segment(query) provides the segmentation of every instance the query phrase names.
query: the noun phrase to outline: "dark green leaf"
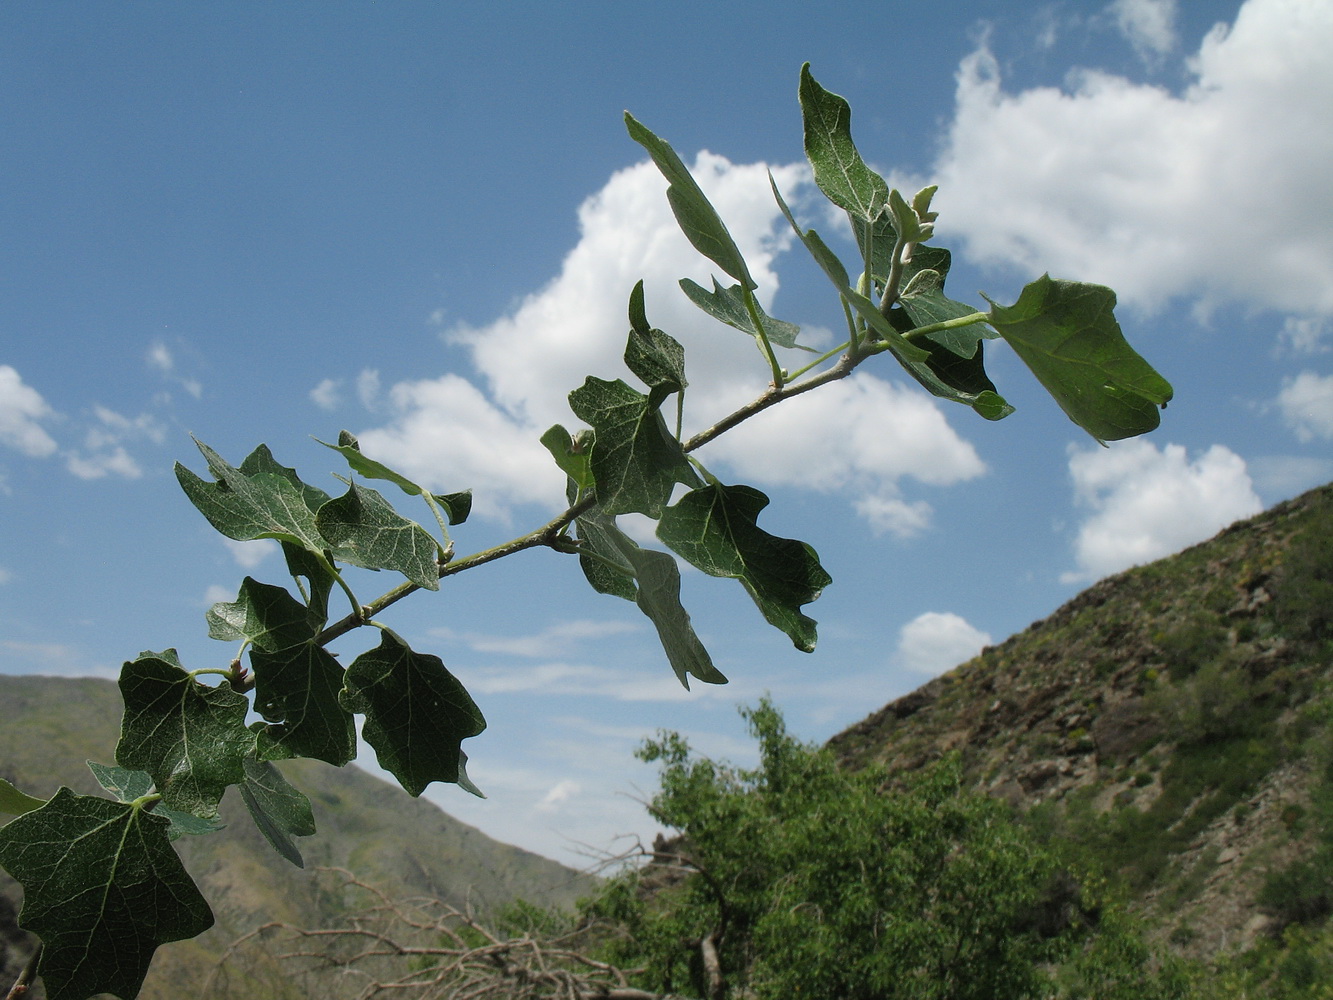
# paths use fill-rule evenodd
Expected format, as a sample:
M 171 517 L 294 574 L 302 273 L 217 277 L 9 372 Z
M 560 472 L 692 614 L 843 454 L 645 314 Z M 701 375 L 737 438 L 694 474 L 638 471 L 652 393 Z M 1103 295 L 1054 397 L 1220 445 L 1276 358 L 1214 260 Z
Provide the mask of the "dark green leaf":
M 310 836 L 317 832 L 309 801 L 305 795 L 288 783 L 275 766 L 268 762 L 247 758 L 244 762 L 244 780 L 239 786 L 241 795 L 257 827 L 276 852 L 298 868 L 304 868 L 303 857 L 291 838 Z
M 328 597 L 336 583 L 328 565 L 316 553 L 284 541 L 280 543 L 288 570 L 295 580 L 304 577 L 307 581 L 307 593 L 311 619 L 322 623 L 328 620 Z
M 674 559 L 666 553 L 640 547 L 622 535 L 623 541 L 630 543 L 622 549 L 625 557 L 633 567 L 638 587 L 635 600 L 638 607 L 652 621 L 670 663 L 682 685 L 689 689 L 688 675 L 692 675 L 707 683 L 720 684 L 728 682 L 726 677 L 714 666 L 708 653 L 693 629 L 690 617 L 680 602 L 680 573 Z
M 631 328 L 624 356 L 627 367 L 650 388 L 652 397 L 659 401 L 667 395 L 682 392 L 688 385 L 685 377 L 683 348 L 674 338 L 648 324 L 644 310 L 643 284 L 640 280 L 632 292 L 629 309 Z
M 227 641 L 248 641 L 258 649 L 272 651 L 303 643 L 315 636 L 323 626 L 324 620 L 312 614 L 309 608 L 295 599 L 283 588 L 262 583 L 246 576 L 239 590 L 237 602 L 216 602 L 206 613 L 211 638 Z
M 323 491 L 302 481 L 294 468 L 284 466 L 278 463 L 267 446 L 262 443 L 243 461 L 238 471 L 249 477 L 264 474 L 276 475 L 286 480 L 299 490 L 308 509 L 313 513 L 329 499 L 329 495 Z
M 813 77 L 807 62 L 801 69 L 799 95 L 804 127 L 804 147 L 817 184 L 829 200 L 857 218 L 870 222 L 878 218 L 884 209 L 889 196 L 887 183 L 865 164 L 853 143 L 850 132 L 851 110 L 847 100 L 823 89 Z
M 317 531 L 336 547 L 341 560 L 369 569 L 389 569 L 399 572 L 414 584 L 429 590 L 437 590 L 439 586 L 439 545 L 421 526 L 399 515 L 378 491 L 351 482 L 346 494 L 325 504 L 316 518 Z
M 658 537 L 691 564 L 713 576 L 738 578 L 770 623 L 788 634 L 797 648 L 810 653 L 816 642 L 816 622 L 800 612 L 800 607 L 817 599 L 831 579 L 821 565 L 814 550 L 806 543 L 769 534 L 757 526 L 758 515 L 769 502 L 767 495 L 746 485 L 730 486 L 714 483 L 689 493 L 665 511 L 657 530 Z
M 646 149 L 669 183 L 668 200 L 682 231 L 696 250 L 715 263 L 731 276 L 752 289 L 757 287 L 739 250 L 716 211 L 671 146 L 653 133 L 626 112 L 624 118 L 630 137 Z
M 657 518 L 665 506 L 675 483 L 681 482 L 694 487 L 699 481 L 679 444 L 669 431 L 659 411 L 646 396 L 619 380 L 612 382 L 588 376 L 583 386 L 569 393 L 569 402 L 575 414 L 593 427 L 595 437 L 590 461 L 600 508 L 608 515 L 638 512 Z
M 0 863 L 25 889 L 20 925 L 43 939 L 43 953 L 39 969 L 49 1000 L 83 1000 L 101 992 L 128 998 L 136 996 L 158 945 L 197 936 L 213 925 L 213 914 L 168 842 L 169 821 L 134 805 L 74 793 L 62 787 L 46 805 L 19 817 L 0 829 Z
M 755 337 L 759 337 L 759 331 L 745 303 L 745 294 L 741 285 L 734 285 L 725 289 L 714 279 L 714 289 L 711 293 L 690 279 L 680 279 L 679 285 L 685 293 L 700 309 L 729 326 Z M 770 342 L 781 347 L 797 349 L 808 349 L 796 343 L 800 330 L 798 325 L 775 319 L 767 315 L 756 301 L 754 306 Z
M 590 466 L 590 457 L 593 435 L 591 431 L 583 430 L 576 436 L 571 434 L 563 425 L 557 424 L 548 429 L 540 438 L 540 442 L 552 455 L 560 469 L 582 490 L 590 488 L 594 483 Z
M 341 454 L 353 470 L 368 478 L 388 481 L 399 487 L 404 493 L 414 496 L 420 496 L 428 492 L 411 480 L 381 463 L 362 454 L 356 438 L 347 431 L 341 431 L 338 445 L 333 445 L 316 438 L 317 442 Z
M 250 658 L 255 677 L 255 709 L 269 722 L 264 733 L 283 750 L 275 754 L 270 747 L 259 754 L 266 759 L 291 755 L 318 759 L 340 767 L 355 757 L 355 732 L 352 715 L 340 704 L 339 695 L 343 685 L 343 668 L 329 652 L 312 641 L 274 651 L 251 650 Z
M 461 752 L 461 741 L 485 730 L 485 720 L 467 692 L 438 657 L 413 651 L 401 638 L 385 628 L 380 646 L 357 657 L 345 674 L 344 706 L 366 716 L 362 735 L 375 750 L 380 765 L 391 772 L 411 795 L 418 796 L 433 781 L 453 782 L 479 795 L 465 774 L 466 755 Z
M 433 499 L 445 510 L 447 520 L 449 525 L 454 526 L 464 523 L 467 519 L 471 511 L 473 498 L 471 489 L 447 494 L 432 494 Z
M 307 503 L 305 492 L 280 473 L 263 470 L 250 477 L 229 465 L 208 446 L 196 441 L 216 481 L 211 483 L 206 482 L 178 462 L 175 467 L 177 478 L 190 500 L 220 533 L 235 540 L 276 538 L 315 552 L 323 551 L 327 546 L 317 530 L 313 513 Z
M 1057 280 L 1044 276 L 1026 286 L 1014 306 L 1003 307 L 991 301 L 990 321 L 1074 422 L 1101 442 L 1139 435 L 1155 429 L 1161 420 L 1158 410 L 1172 398 L 1172 386 L 1127 343 L 1114 316 L 1115 292 L 1102 286 Z
M 634 567 L 623 553 L 623 543 L 629 539 L 615 526 L 614 519 L 602 516 L 595 507 L 589 513 L 576 519 L 576 532 L 582 548 L 600 559 L 580 554 L 580 565 L 588 582 L 597 592 L 617 596 L 630 601 L 637 601 L 638 589 L 634 579 Z M 602 560 L 607 560 L 624 569 L 619 571 Z
M 29 795 L 19 790 L 7 780 L 0 778 L 0 813 L 14 815 L 20 815 L 40 807 L 47 801 Z
M 86 763 L 102 787 L 113 794 L 119 801 L 131 803 L 151 793 L 153 786 L 152 778 L 146 772 L 105 765 L 90 760 Z M 165 817 L 169 822 L 168 838 L 173 841 L 183 834 L 196 836 L 210 834 L 223 829 L 225 825 L 215 820 L 196 816 L 171 809 L 159 803 L 152 810 L 155 815 Z
M 228 785 L 242 780 L 242 760 L 254 749 L 254 735 L 244 727 L 248 700 L 225 686 L 205 687 L 163 654 L 146 654 L 124 664 L 119 681 L 125 712 L 115 758 L 119 766 L 148 772 L 168 807 L 209 819 L 217 814 L 217 804 Z

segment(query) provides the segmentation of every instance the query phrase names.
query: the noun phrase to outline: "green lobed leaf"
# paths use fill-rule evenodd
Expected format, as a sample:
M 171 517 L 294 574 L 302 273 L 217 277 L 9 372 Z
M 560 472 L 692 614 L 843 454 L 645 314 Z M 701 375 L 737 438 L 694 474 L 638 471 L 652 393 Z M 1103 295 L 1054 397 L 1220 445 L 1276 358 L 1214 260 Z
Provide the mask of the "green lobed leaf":
M 696 250 L 722 268 L 725 272 L 751 289 L 757 287 L 739 250 L 718 214 L 671 146 L 625 112 L 624 119 L 630 137 L 644 147 L 669 183 L 667 197 L 681 230 Z
M 580 554 L 580 566 L 588 582 L 597 592 L 620 597 L 633 602 L 637 600 L 638 590 L 634 577 L 634 566 L 623 553 L 624 542 L 634 545 L 616 526 L 614 519 L 604 516 L 594 507 L 590 512 L 576 519 L 575 529 L 582 549 L 599 559 Z M 624 571 L 618 571 L 603 560 L 622 566 Z
M 196 440 L 196 445 L 204 455 L 216 481 L 209 484 L 178 462 L 175 466 L 176 476 L 188 498 L 220 533 L 235 540 L 275 538 L 315 552 L 323 551 L 327 546 L 315 526 L 314 514 L 307 502 L 307 492 L 276 471 L 261 471 L 248 475 L 231 466 L 205 444 Z M 253 467 L 265 466 L 269 459 L 261 459 Z
M 856 218 L 872 222 L 882 214 L 889 196 L 887 183 L 864 163 L 853 142 L 850 132 L 851 108 L 845 99 L 824 89 L 813 77 L 807 62 L 802 66 L 798 93 L 803 121 L 805 153 L 811 165 L 816 183 L 828 199 Z
M 449 525 L 454 526 L 464 523 L 470 515 L 473 499 L 471 489 L 447 494 L 431 494 L 433 500 L 443 508 Z
M 631 328 L 624 355 L 626 365 L 650 390 L 650 397 L 659 401 L 669 394 L 683 392 L 688 384 L 685 376 L 683 347 L 671 336 L 649 325 L 644 309 L 643 284 L 640 280 L 631 294 L 629 309 Z
M 629 545 L 621 550 L 634 570 L 637 587 L 636 604 L 653 623 L 670 664 L 683 686 L 688 690 L 690 674 L 705 683 L 726 684 L 728 679 L 714 666 L 708 653 L 693 628 L 690 617 L 680 601 L 680 573 L 675 561 L 669 554 L 651 549 L 643 549 L 624 536 Z
M 616 526 L 614 519 L 593 511 L 576 521 L 581 547 L 601 558 L 579 557 L 585 575 L 595 590 L 633 601 L 654 625 L 669 662 L 681 683 L 688 689 L 691 675 L 707 683 L 727 683 L 726 677 L 718 671 L 694 630 L 689 616 L 679 600 L 680 578 L 674 559 L 666 553 L 643 549 Z M 624 568 L 622 573 L 607 565 L 608 561 Z
M 257 649 L 272 651 L 303 643 L 313 638 L 324 625 L 324 619 L 294 598 L 284 588 L 262 583 L 247 576 L 242 582 L 236 602 L 216 602 L 206 613 L 210 637 L 218 640 L 251 642 Z
M 646 396 L 620 380 L 612 382 L 588 376 L 584 385 L 568 394 L 573 413 L 592 426 L 595 436 L 590 461 L 600 508 L 608 515 L 637 512 L 658 518 L 668 501 L 676 481 L 695 487 L 699 482 L 680 445 L 668 429 L 656 405 Z
M 712 576 L 738 578 L 770 624 L 786 632 L 798 649 L 811 653 L 816 643 L 816 622 L 799 611 L 802 606 L 815 600 L 832 579 L 820 564 L 815 550 L 804 542 L 772 535 L 757 527 L 757 517 L 770 500 L 764 493 L 745 485 L 730 486 L 714 483 L 688 493 L 665 511 L 657 529 L 657 537 L 693 565 Z
M 399 487 L 404 493 L 414 496 L 422 496 L 428 492 L 413 481 L 379 462 L 362 454 L 358 440 L 349 432 L 344 430 L 339 433 L 339 444 L 333 445 L 316 438 L 316 442 L 341 454 L 353 470 L 368 478 L 388 481 Z
M 288 571 L 299 586 L 299 579 L 305 577 L 308 586 L 302 589 L 312 620 L 326 622 L 328 618 L 328 597 L 337 583 L 328 564 L 316 553 L 284 541 L 280 543 Z
M 1006 308 L 991 301 L 990 321 L 1072 420 L 1101 443 L 1150 432 L 1160 424 L 1159 407 L 1164 407 L 1174 394 L 1171 385 L 1128 344 L 1114 316 L 1115 294 L 1109 287 L 1053 279 L 1046 275 L 1027 285 L 1014 305 Z
M 85 763 L 104 789 L 112 793 L 118 801 L 131 803 L 151 793 L 153 786 L 152 778 L 147 772 L 106 765 L 90 760 Z M 154 815 L 165 817 L 169 822 L 168 838 L 173 841 L 183 834 L 196 836 L 210 834 L 223 829 L 225 825 L 215 820 L 195 816 L 172 809 L 158 803 L 153 810 Z
M 555 424 L 540 437 L 540 442 L 552 455 L 558 466 L 581 491 L 590 488 L 594 485 L 590 464 L 591 447 L 594 437 L 591 431 L 583 430 L 573 436 L 563 425 Z
M 174 649 L 162 654 L 148 653 L 124 664 L 118 681 L 125 709 L 115 760 L 122 767 L 148 772 L 167 807 L 209 819 L 217 815 L 217 805 L 227 786 L 242 780 L 242 760 L 253 751 L 255 737 L 245 726 L 248 699 L 225 686 L 207 687 L 196 681 L 174 661 Z
M 714 290 L 710 293 L 691 279 L 680 279 L 679 285 L 691 301 L 709 315 L 734 328 L 757 338 L 759 331 L 745 303 L 745 294 L 741 285 L 734 285 L 725 289 L 713 278 Z M 800 329 L 798 325 L 771 318 L 754 302 L 765 332 L 771 343 L 785 348 L 811 350 L 796 342 Z
M 999 420 L 1015 411 L 999 394 L 985 370 L 983 339 L 997 337 L 997 333 L 983 321 L 929 334 L 911 341 L 928 352 L 928 357 L 922 362 L 904 362 L 904 368 L 933 395 L 970 406 L 986 419 Z M 949 299 L 942 293 L 943 276 L 932 268 L 916 271 L 901 296 L 898 304 L 890 313 L 890 320 L 905 333 L 917 328 L 956 318 L 977 315 L 977 310 Z
M 255 682 L 255 708 L 267 722 L 264 732 L 274 745 L 265 744 L 259 755 L 263 759 L 291 756 L 311 757 L 340 767 L 356 756 L 356 737 L 353 717 L 340 702 L 344 670 L 328 651 L 312 640 L 275 651 L 252 650 L 250 656 Z
M 346 672 L 342 700 L 347 709 L 366 715 L 362 735 L 375 750 L 380 766 L 393 773 L 405 790 L 417 797 L 433 781 L 451 782 L 480 795 L 467 777 L 461 741 L 485 730 L 484 718 L 464 688 L 437 656 L 415 652 L 391 630 L 383 629 L 381 645 L 358 656 Z
M 374 570 L 389 569 L 400 573 L 413 583 L 428 590 L 438 590 L 440 549 L 434 538 L 418 524 L 403 517 L 375 490 L 351 482 L 346 494 L 325 504 L 315 518 L 318 532 L 337 548 L 339 558 L 354 565 Z
M 276 475 L 293 485 L 301 494 L 307 508 L 312 512 L 316 512 L 330 498 L 326 492 L 302 481 L 294 468 L 281 465 L 274 457 L 267 445 L 260 444 L 242 463 L 238 470 L 245 476 L 252 477 L 262 474 Z
M 139 991 L 156 948 L 168 942 L 195 937 L 213 925 L 213 914 L 168 841 L 169 821 L 136 805 L 76 794 L 62 787 L 49 802 L 0 828 L 0 863 L 25 889 L 20 925 L 42 938 L 43 952 L 39 969 L 49 1000 L 83 1000 L 101 992 L 132 999 Z
M 239 786 L 241 796 L 260 832 L 278 854 L 298 868 L 304 868 L 303 857 L 291 838 L 310 836 L 316 832 L 315 822 L 308 798 L 289 783 L 272 763 L 247 757 L 244 763 L 244 780 Z
M 0 814 L 20 815 L 42 806 L 47 800 L 40 799 L 27 794 L 18 789 L 7 780 L 0 778 Z

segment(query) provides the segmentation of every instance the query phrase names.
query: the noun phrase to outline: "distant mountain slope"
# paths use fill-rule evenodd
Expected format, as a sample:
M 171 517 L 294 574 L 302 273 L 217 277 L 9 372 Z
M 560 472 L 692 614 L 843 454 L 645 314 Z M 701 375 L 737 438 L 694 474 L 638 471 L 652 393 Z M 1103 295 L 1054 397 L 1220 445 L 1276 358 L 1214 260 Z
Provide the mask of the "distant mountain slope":
M 907 770 L 957 749 L 978 786 L 1013 801 L 1042 829 L 1122 878 L 1142 912 L 1174 946 L 1205 957 L 1252 941 L 1261 933 L 1333 908 L 1333 888 L 1303 911 L 1273 899 L 1274 879 L 1296 879 L 1320 843 L 1333 843 L 1333 698 L 1329 698 L 1333 666 L 1333 492 L 1331 484 L 1273 508 L 1173 557 L 1105 579 L 1039 622 L 835 736 L 829 745 L 852 766 L 877 759 Z
M 445 814 L 430 802 L 414 798 L 352 766 L 337 769 L 311 761 L 286 761 L 280 765 L 292 782 L 310 797 L 320 832 L 299 842 L 307 867 L 300 871 L 281 859 L 264 841 L 233 789 L 223 801 L 222 815 L 229 828 L 215 835 L 177 841 L 187 866 L 215 911 L 217 926 L 198 940 L 160 948 L 141 996 L 148 999 L 195 996 L 213 961 L 236 936 L 268 920 L 295 920 L 310 925 L 336 914 L 340 904 L 313 872 L 317 866 L 342 866 L 396 897 L 429 895 L 482 910 L 521 897 L 540 903 L 567 905 L 591 890 L 594 880 L 551 860 L 496 841 Z M 62 784 L 82 793 L 103 794 L 84 763 L 89 758 L 111 763 L 122 709 L 117 687 L 109 681 L 0 675 L 0 702 L 5 718 L 0 730 L 0 775 L 32 794 L 49 796 Z M 6 934 L 6 901 L 17 907 L 19 888 L 0 871 L 0 959 L 8 941 L 7 972 L 16 973 L 25 947 Z

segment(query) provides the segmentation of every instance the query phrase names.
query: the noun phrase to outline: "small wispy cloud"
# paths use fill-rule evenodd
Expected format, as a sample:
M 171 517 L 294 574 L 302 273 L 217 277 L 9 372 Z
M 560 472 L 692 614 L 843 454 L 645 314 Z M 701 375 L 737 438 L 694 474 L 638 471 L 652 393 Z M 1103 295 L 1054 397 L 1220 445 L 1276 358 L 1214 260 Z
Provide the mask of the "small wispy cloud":
M 1316 438 L 1333 441 L 1333 376 L 1322 376 L 1310 371 L 1303 371 L 1293 378 L 1287 379 L 1278 395 L 1276 402 L 1286 422 L 1300 441 L 1308 443 Z
M 42 425 L 43 421 L 53 420 L 58 416 L 38 391 L 25 383 L 17 370 L 8 365 L 0 365 L 0 444 L 12 448 L 29 457 L 48 457 L 58 450 L 57 443 Z
M 314 388 L 308 394 L 312 402 L 321 409 L 331 411 L 337 408 L 341 402 L 341 392 L 342 380 L 325 378 Z
M 191 396 L 196 399 L 202 398 L 203 389 L 202 384 L 197 378 L 180 374 L 174 354 L 164 341 L 152 342 L 145 354 L 146 363 L 161 374 L 164 378 L 180 386 Z
M 635 623 L 619 621 L 599 621 L 580 619 L 555 624 L 534 634 L 523 636 L 497 636 L 474 633 L 458 633 L 451 630 L 432 630 L 433 635 L 465 643 L 473 652 L 509 655 L 532 658 L 548 658 L 554 655 L 564 655 L 588 641 L 642 631 L 642 627 Z

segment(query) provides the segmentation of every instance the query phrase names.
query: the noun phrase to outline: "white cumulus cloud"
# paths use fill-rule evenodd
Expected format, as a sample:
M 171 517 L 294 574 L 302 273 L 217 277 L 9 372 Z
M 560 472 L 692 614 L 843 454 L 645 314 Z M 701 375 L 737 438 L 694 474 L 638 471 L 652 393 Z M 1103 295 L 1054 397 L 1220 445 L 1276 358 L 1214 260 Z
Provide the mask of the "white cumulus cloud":
M 26 384 L 16 369 L 8 365 L 0 365 L 0 443 L 31 457 L 46 457 L 57 451 L 57 443 L 41 425 L 41 421 L 53 418 L 55 413 L 39 392 Z
M 1312 318 L 1333 314 L 1333 202 L 1325 196 L 1333 139 L 1326 117 L 1333 104 L 1333 5 L 1323 0 L 1247 0 L 1232 25 L 1213 28 L 1188 63 L 1193 82 L 1180 94 L 1096 70 L 1076 72 L 1065 89 L 1041 87 L 1013 93 L 1004 90 L 996 59 L 984 48 L 964 59 L 958 77 L 955 117 L 936 169 L 941 233 L 962 235 L 970 255 L 984 263 L 1111 285 L 1124 300 L 1151 307 L 1178 296 L 1196 299 L 1204 311 L 1232 301 Z M 1166 5 L 1138 2 L 1117 5 L 1144 43 L 1167 42 L 1166 30 L 1153 27 Z
M 1153 65 L 1174 48 L 1176 41 L 1175 27 L 1176 11 L 1176 0 L 1115 0 L 1108 9 L 1121 33 L 1128 39 L 1142 60 Z
M 1293 378 L 1286 380 L 1277 398 L 1279 409 L 1299 440 L 1307 443 L 1317 437 L 1327 440 L 1333 440 L 1333 376 L 1321 376 L 1311 371 L 1303 371 Z
M 973 626 L 958 614 L 943 612 L 924 612 L 901 628 L 895 660 L 898 664 L 914 672 L 937 676 L 970 659 L 991 643 L 991 636 Z
M 1232 522 L 1262 510 L 1243 459 L 1222 445 L 1214 445 L 1191 461 L 1183 445 L 1167 444 L 1162 448 L 1141 439 L 1132 439 L 1107 448 L 1073 452 L 1069 462 L 1077 503 L 1091 512 L 1080 528 L 1074 545 L 1078 571 L 1063 574 L 1063 582 L 1087 582 L 1167 555 L 1205 539 Z

